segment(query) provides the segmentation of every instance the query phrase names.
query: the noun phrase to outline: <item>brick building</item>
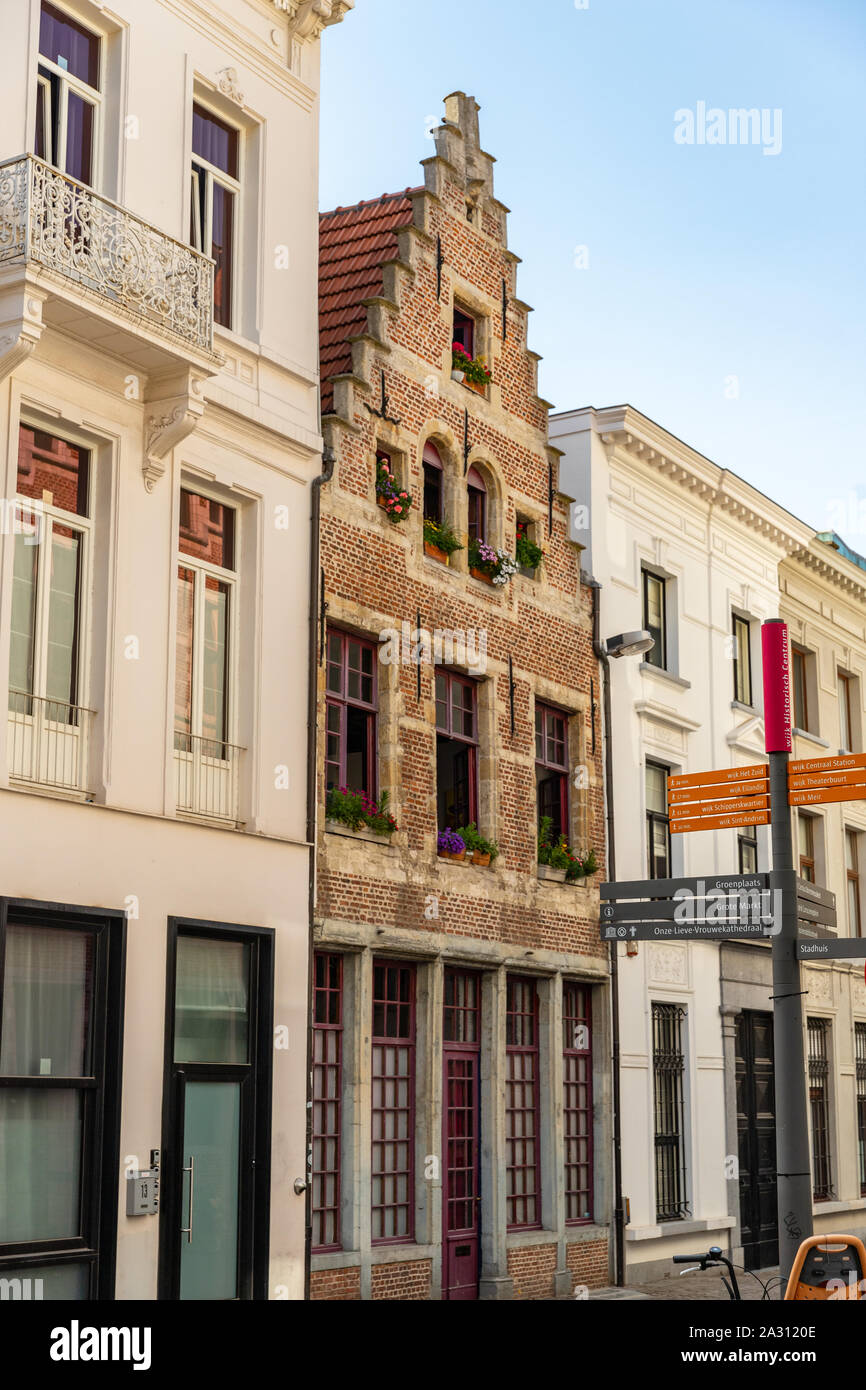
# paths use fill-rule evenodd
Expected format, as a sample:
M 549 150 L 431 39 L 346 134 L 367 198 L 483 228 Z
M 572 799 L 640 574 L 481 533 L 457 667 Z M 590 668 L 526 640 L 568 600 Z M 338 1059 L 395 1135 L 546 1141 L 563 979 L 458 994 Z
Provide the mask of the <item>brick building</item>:
M 581 549 L 568 539 L 568 499 L 557 490 L 558 452 L 547 443 L 548 405 L 537 395 L 537 356 L 526 345 L 529 308 L 515 294 L 517 258 L 507 247 L 506 208 L 494 196 L 491 158 L 479 146 L 477 104 L 460 92 L 450 96 L 421 187 L 325 214 L 321 220 L 320 304 L 323 434 L 335 457 L 321 500 L 322 584 L 318 725 L 319 808 L 313 1006 L 313 1155 L 311 1297 L 324 1299 L 542 1298 L 609 1281 L 609 1074 L 608 963 L 598 932 L 598 884 L 604 873 L 602 743 L 590 591 L 581 581 Z M 600 870 L 575 882 L 537 861 L 540 815 L 582 857 L 594 850 Z M 391 835 L 346 825 L 343 787 L 376 800 L 386 791 L 397 828 Z M 438 855 L 438 832 L 471 825 L 499 847 L 490 866 Z M 520 571 L 509 575 L 496 551 L 516 554 L 518 532 L 544 551 L 541 562 L 524 546 Z M 469 362 L 464 381 L 452 376 L 455 341 Z M 450 529 L 463 545 L 445 562 Z

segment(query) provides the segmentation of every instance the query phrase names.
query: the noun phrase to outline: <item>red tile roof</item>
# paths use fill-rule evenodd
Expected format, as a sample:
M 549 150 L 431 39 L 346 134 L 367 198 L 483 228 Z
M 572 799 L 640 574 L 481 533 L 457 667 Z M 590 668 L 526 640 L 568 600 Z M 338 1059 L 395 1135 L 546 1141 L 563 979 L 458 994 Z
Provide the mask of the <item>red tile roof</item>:
M 333 407 L 333 377 L 350 371 L 352 363 L 350 337 L 365 332 L 367 320 L 363 299 L 382 293 L 382 263 L 398 255 L 397 230 L 413 221 L 413 207 L 410 195 L 420 190 L 407 189 L 402 193 L 392 194 L 320 215 L 319 315 L 322 411 L 327 414 Z

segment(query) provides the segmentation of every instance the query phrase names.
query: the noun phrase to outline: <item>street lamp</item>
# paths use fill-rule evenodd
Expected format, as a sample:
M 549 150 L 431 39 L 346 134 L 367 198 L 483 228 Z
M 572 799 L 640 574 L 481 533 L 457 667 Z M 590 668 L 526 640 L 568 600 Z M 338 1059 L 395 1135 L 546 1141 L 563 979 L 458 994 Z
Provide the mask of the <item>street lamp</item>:
M 606 640 L 603 644 L 606 655 L 617 660 L 624 656 L 633 656 L 642 655 L 654 646 L 655 640 L 651 633 L 645 630 L 639 630 L 621 634 Z
M 609 881 L 615 881 L 615 829 L 613 795 L 613 768 L 611 734 L 610 660 L 630 656 L 641 656 L 653 647 L 655 638 L 645 629 L 619 634 L 603 642 L 600 635 L 600 600 L 601 584 L 589 575 L 584 579 L 593 594 L 593 648 L 602 668 L 606 820 L 607 868 Z M 611 996 L 613 1110 L 614 1208 L 614 1230 L 616 1281 L 621 1287 L 625 1282 L 624 1219 L 622 1183 L 619 975 L 617 943 L 611 942 L 609 948 Z

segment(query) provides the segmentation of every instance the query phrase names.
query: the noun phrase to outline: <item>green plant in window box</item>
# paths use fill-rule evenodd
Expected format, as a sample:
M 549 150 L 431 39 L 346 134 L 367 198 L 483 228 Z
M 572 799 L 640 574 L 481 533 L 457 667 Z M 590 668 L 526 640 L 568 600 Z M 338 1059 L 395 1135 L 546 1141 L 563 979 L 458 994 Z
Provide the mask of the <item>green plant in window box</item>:
M 425 543 L 434 547 L 448 556 L 455 552 L 464 548 L 459 536 L 446 521 L 437 523 L 425 518 L 424 525 L 424 539 Z
M 467 854 L 471 854 L 473 862 L 477 865 L 484 867 L 494 862 L 500 853 L 497 843 L 480 835 L 474 822 L 459 829 L 457 833 L 465 842 Z
M 527 522 L 517 521 L 516 558 L 522 569 L 535 570 L 539 567 L 544 556 L 542 549 L 529 538 Z
M 354 831 L 365 828 L 382 837 L 389 837 L 399 828 L 395 819 L 388 809 L 389 791 L 383 791 L 377 801 L 369 796 L 362 790 L 341 787 L 329 789 L 326 800 L 326 818 L 344 825 Z

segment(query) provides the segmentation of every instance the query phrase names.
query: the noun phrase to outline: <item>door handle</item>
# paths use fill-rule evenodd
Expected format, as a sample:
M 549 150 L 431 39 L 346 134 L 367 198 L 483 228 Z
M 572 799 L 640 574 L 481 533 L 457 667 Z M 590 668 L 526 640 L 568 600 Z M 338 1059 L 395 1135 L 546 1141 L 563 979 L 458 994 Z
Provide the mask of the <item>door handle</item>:
M 190 1154 L 189 1166 L 185 1166 L 181 1171 L 190 1174 L 189 1195 L 189 1226 L 185 1228 L 181 1227 L 181 1234 L 187 1234 L 187 1244 L 192 1244 L 193 1234 L 193 1213 L 194 1191 L 194 1155 Z

